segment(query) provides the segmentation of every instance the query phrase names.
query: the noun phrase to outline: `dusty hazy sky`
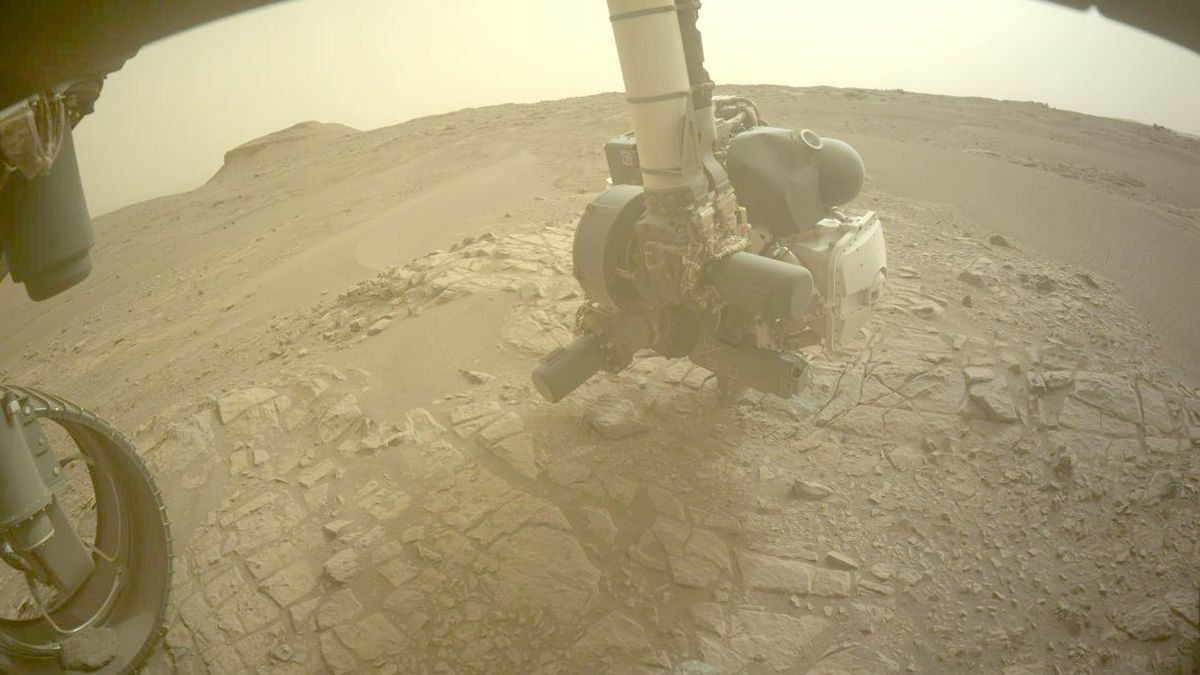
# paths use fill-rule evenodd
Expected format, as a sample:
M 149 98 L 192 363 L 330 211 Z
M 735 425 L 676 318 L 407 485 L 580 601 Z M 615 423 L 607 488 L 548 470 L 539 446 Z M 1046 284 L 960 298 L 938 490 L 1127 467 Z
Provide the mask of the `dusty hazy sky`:
M 219 168 L 225 151 L 246 141 L 305 120 L 340 122 L 363 130 L 469 106 L 543 100 L 622 89 L 604 0 L 295 0 L 221 21 L 151 45 L 110 78 L 96 111 L 76 131 L 90 210 L 98 215 L 140 200 L 197 187 Z M 708 69 L 716 82 L 899 88 L 933 93 L 1042 101 L 1059 108 L 1161 124 L 1200 135 L 1200 55 L 1100 17 L 1030 0 L 845 0 L 818 2 L 795 0 L 707 0 L 701 14 Z

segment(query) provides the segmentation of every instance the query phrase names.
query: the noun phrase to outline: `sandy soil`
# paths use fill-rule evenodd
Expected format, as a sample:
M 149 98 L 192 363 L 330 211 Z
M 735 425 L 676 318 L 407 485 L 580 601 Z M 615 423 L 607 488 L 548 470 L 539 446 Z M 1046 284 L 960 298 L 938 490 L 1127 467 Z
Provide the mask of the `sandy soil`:
M 624 673 L 1169 672 L 1197 641 L 1200 400 L 1192 388 L 1200 378 L 1200 271 L 1200 142 L 1159 129 L 1018 103 L 886 92 L 741 86 L 774 125 L 805 127 L 852 142 L 868 161 L 868 187 L 853 208 L 878 210 L 886 222 L 891 270 L 885 306 L 853 349 L 816 358 L 804 393 L 789 402 L 759 395 L 721 401 L 706 370 L 646 357 L 621 376 L 598 378 L 559 406 L 542 403 L 527 383 L 535 356 L 565 339 L 579 295 L 569 272 L 573 220 L 605 184 L 601 143 L 629 125 L 619 95 L 461 111 L 367 132 L 308 122 L 232 149 L 220 173 L 198 190 L 139 204 L 98 219 L 94 276 L 65 296 L 34 306 L 11 283 L 1 287 L 0 374 L 78 400 L 132 433 L 163 484 L 180 550 L 170 632 L 153 672 L 619 672 Z

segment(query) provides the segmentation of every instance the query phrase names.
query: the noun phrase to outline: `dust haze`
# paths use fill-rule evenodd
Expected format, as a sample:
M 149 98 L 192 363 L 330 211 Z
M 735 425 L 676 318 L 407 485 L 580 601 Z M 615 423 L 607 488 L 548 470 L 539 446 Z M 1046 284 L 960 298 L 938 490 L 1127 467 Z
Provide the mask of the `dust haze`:
M 808 349 L 798 393 L 788 398 L 729 386 L 713 370 L 641 349 L 621 372 L 597 374 L 558 404 L 544 401 L 529 379 L 540 357 L 575 340 L 584 293 L 573 273 L 574 232 L 611 177 L 603 146 L 632 125 L 604 2 L 335 3 L 311 0 L 255 11 L 149 46 L 115 74 L 76 137 L 96 233 L 92 276 L 56 298 L 33 304 L 13 282 L 0 286 L 0 377 L 81 401 L 129 437 L 158 483 L 173 529 L 175 561 L 165 637 L 145 666 L 148 673 L 633 673 L 645 675 L 943 673 L 1195 673 L 1200 615 L 1200 138 L 1200 57 L 1100 17 L 1030 2 L 845 3 L 709 2 L 700 12 L 707 67 L 721 96 L 752 100 L 770 126 L 811 131 L 852 144 L 866 164 L 865 184 L 846 214 L 878 213 L 887 240 L 887 282 L 864 327 L 836 349 Z

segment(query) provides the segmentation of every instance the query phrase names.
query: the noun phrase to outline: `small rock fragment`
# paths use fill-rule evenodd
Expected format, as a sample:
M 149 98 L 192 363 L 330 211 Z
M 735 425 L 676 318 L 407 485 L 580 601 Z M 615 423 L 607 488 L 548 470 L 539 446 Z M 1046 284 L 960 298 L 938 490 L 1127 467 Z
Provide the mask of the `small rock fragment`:
M 300 559 L 294 562 L 280 570 L 263 582 L 263 588 L 280 606 L 285 606 L 306 595 L 316 586 L 319 580 L 318 574 L 309 564 L 307 560 Z
M 357 574 L 359 567 L 356 549 L 349 548 L 338 552 L 329 558 L 324 565 L 324 572 L 330 579 L 338 583 L 346 583 Z
M 1055 465 L 1054 470 L 1057 475 L 1063 478 L 1070 478 L 1073 474 L 1078 461 L 1074 452 L 1068 449 L 1060 455 Z
M 367 328 L 367 336 L 375 336 L 382 332 L 388 327 L 392 320 L 384 318 L 377 321 Z
M 230 456 L 230 465 L 229 472 L 231 476 L 238 476 L 248 468 L 250 464 L 249 453 L 245 450 L 240 450 L 233 452 Z
M 327 600 L 321 605 L 316 614 L 316 621 L 319 628 L 325 629 L 346 623 L 356 616 L 363 608 L 350 589 L 341 589 L 331 594 Z
M 677 522 L 683 522 L 687 521 L 686 510 L 682 501 L 671 492 L 651 485 L 647 491 L 655 510 L 658 515 L 671 519 Z
M 486 445 L 492 445 L 503 439 L 516 434 L 524 430 L 524 423 L 520 416 L 513 412 L 507 412 L 480 431 L 477 437 Z
M 335 537 L 339 535 L 339 533 L 352 523 L 352 521 L 345 519 L 338 519 L 326 523 L 323 527 L 324 532 L 329 535 Z
M 875 650 L 863 645 L 848 644 L 840 650 L 833 650 L 825 656 L 811 669 L 806 671 L 806 675 L 881 675 L 901 672 L 901 665 Z M 873 624 L 877 619 L 872 615 L 880 613 L 868 611 L 866 620 Z M 916 668 L 910 665 L 907 672 L 915 672 Z
M 1001 675 L 1041 675 L 1050 671 L 1044 663 L 1024 663 L 1022 664 L 1016 664 L 1003 668 Z
M 221 398 L 217 402 L 217 408 L 222 424 L 228 424 L 247 410 L 275 398 L 279 394 L 271 389 L 256 387 L 238 391 Z
M 1152 599 L 1129 607 L 1123 607 L 1118 610 L 1119 614 L 1114 617 L 1114 621 L 1118 626 L 1132 637 L 1141 641 L 1157 641 L 1169 639 L 1175 635 L 1174 623 L 1167 603 L 1158 599 Z
M 528 434 L 522 433 L 504 439 L 492 446 L 491 451 L 516 471 L 531 479 L 537 478 L 541 471 L 541 464 L 534 446 L 532 437 Z
M 417 569 L 398 558 L 380 565 L 378 570 L 381 576 L 389 582 L 394 587 L 399 587 L 417 575 Z
M 535 281 L 530 280 L 520 285 L 517 290 L 518 295 L 521 300 L 533 300 L 544 296 L 545 294 L 540 284 Z
M 971 385 L 969 390 L 971 398 L 989 419 L 1002 422 L 1013 422 L 1018 420 L 1014 405 L 1007 388 L 1007 383 L 1003 377 L 999 377 L 988 382 Z
M 332 632 L 322 632 L 319 639 L 321 654 L 329 671 L 335 675 L 351 674 L 356 668 L 356 661 L 354 656 L 335 636 Z
M 405 413 L 405 421 L 400 425 L 399 434 L 401 440 L 407 443 L 418 444 L 432 443 L 446 430 L 426 408 L 416 408 Z
M 979 288 L 986 288 L 986 281 L 982 275 L 975 271 L 967 269 L 959 273 L 958 278 L 961 281 L 971 286 Z
M 384 442 L 377 431 L 372 431 L 365 434 L 363 438 L 359 440 L 357 450 L 367 452 L 379 450 L 385 446 Z
M 219 521 L 223 527 L 227 527 L 241 520 L 250 514 L 274 503 L 275 495 L 271 493 L 262 493 L 233 510 L 229 510 L 222 514 Z
M 317 431 L 319 440 L 323 443 L 327 443 L 336 439 L 349 430 L 356 428 L 363 422 L 363 415 L 358 405 L 355 396 L 347 393 L 324 412 L 318 422 Z
M 705 368 L 699 367 L 693 367 L 682 380 L 682 384 L 687 387 L 695 390 L 699 390 L 711 379 L 715 379 L 715 374 Z
M 587 531 L 599 539 L 605 545 L 611 547 L 614 543 L 619 532 L 608 509 L 599 508 L 590 506 L 584 506 L 583 511 L 586 521 Z
M 944 313 L 944 309 L 938 304 L 934 302 L 920 302 L 912 307 L 911 311 L 915 315 L 921 318 L 930 319 L 936 318 L 940 316 Z
M 792 485 L 792 494 L 797 497 L 805 500 L 814 501 L 819 501 L 827 498 L 832 495 L 832 489 L 822 484 L 810 481 L 798 480 Z
M 304 601 L 293 604 L 288 608 L 288 612 L 294 626 L 301 630 L 315 628 L 315 620 L 314 611 L 323 598 L 315 597 Z
M 614 610 L 595 622 L 575 645 L 576 649 L 587 654 L 602 654 L 607 651 L 613 651 L 625 654 L 636 654 L 648 649 L 644 628 L 639 624 L 619 610 Z
M 881 562 L 871 566 L 869 570 L 872 575 L 877 579 L 881 581 L 886 581 L 891 579 L 895 574 L 895 567 L 891 563 Z
M 1059 370 L 1054 371 L 1047 371 L 1041 374 L 1042 379 L 1046 388 L 1052 390 L 1063 388 L 1069 386 L 1073 383 L 1073 376 L 1069 371 Z
M 1030 391 L 1036 394 L 1044 393 L 1047 389 L 1046 383 L 1041 375 L 1031 372 L 1026 375 L 1027 384 Z
M 673 675 L 720 675 L 721 671 L 717 668 L 707 663 L 700 661 L 691 660 L 680 663 L 671 673 Z
M 494 376 L 488 373 L 480 371 L 466 370 L 464 369 L 460 371 L 467 380 L 469 382 L 473 384 L 485 384 L 494 379 Z
M 491 400 L 485 400 L 466 404 L 456 407 L 450 412 L 449 419 L 452 425 L 457 425 L 462 424 L 466 422 L 502 412 L 502 407 L 497 401 Z
M 859 563 L 851 557 L 836 551 L 830 551 L 826 553 L 826 562 L 835 567 L 849 570 L 858 569 Z
M 969 366 L 963 369 L 964 376 L 967 380 L 968 384 L 975 384 L 992 380 L 994 377 L 994 372 L 991 368 L 980 366 Z
M 307 469 L 299 474 L 296 481 L 302 486 L 306 488 L 310 488 L 335 471 L 335 466 L 331 460 L 326 459 L 320 463 Z
M 102 627 L 84 629 L 63 640 L 59 654 L 60 665 L 66 670 L 89 671 L 98 670 L 113 660 L 117 654 L 118 642 L 118 635 L 112 628 Z
M 1194 590 L 1179 590 L 1168 593 L 1165 598 L 1166 603 L 1174 614 L 1188 623 L 1194 628 L 1200 628 L 1200 603 L 1197 603 Z
M 597 400 L 585 413 L 585 418 L 589 424 L 608 440 L 616 440 L 647 431 L 649 427 L 638 419 L 637 411 L 633 403 L 627 400 L 613 396 L 604 396 Z
M 859 579 L 858 584 L 860 587 L 881 595 L 887 596 L 892 594 L 893 590 L 890 586 L 872 581 L 868 579 Z
M 272 647 L 269 653 L 272 658 L 277 661 L 282 662 L 290 661 L 294 653 L 293 648 L 285 642 L 277 642 Z

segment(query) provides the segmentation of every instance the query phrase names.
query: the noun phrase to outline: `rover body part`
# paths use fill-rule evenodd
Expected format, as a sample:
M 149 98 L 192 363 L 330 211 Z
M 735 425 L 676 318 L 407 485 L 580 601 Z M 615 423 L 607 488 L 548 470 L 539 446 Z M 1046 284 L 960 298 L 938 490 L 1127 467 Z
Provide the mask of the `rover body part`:
M 726 165 L 740 204 L 746 208 L 751 223 L 758 227 L 766 227 L 775 237 L 785 237 L 810 228 L 827 215 L 830 208 L 843 205 L 853 199 L 862 188 L 864 170 L 861 158 L 848 144 L 834 139 L 824 139 L 808 129 L 799 131 L 767 127 L 756 127 L 732 137 L 727 154 Z
M 746 252 L 737 252 L 715 265 L 709 275 L 711 283 L 723 301 L 742 308 L 767 321 L 779 320 L 802 321 L 808 313 L 813 297 L 813 282 L 811 273 L 804 267 L 768 257 Z
M 35 301 L 50 298 L 82 281 L 90 273 L 92 266 L 89 252 L 94 243 L 92 225 L 84 197 L 70 123 L 80 115 L 74 106 L 91 106 L 86 96 L 53 92 L 32 97 L 0 112 L 0 247 L 13 280 L 24 284 L 27 294 Z
M 605 368 L 608 360 L 607 353 L 604 344 L 604 336 L 589 334 L 581 336 L 568 345 L 557 349 L 544 357 L 533 373 L 533 381 L 538 392 L 548 401 L 557 402 L 597 373 Z
M 692 353 L 690 358 L 693 362 L 714 372 L 717 376 L 726 378 L 732 382 L 764 392 L 787 398 L 797 394 L 806 363 L 798 354 L 750 346 L 737 348 L 716 340 Z
M 693 108 L 692 83 L 690 79 L 678 6 L 674 0 L 609 0 L 608 7 L 634 130 L 638 140 L 637 154 L 643 183 L 650 192 L 669 192 L 703 188 L 705 181 L 695 140 L 685 129 Z
M 0 608 L 0 672 L 64 673 L 59 657 L 63 642 L 85 627 L 113 631 L 117 647 L 112 659 L 93 672 L 108 674 L 134 672 L 146 660 L 162 635 L 171 574 L 171 540 L 160 495 L 139 456 L 121 435 L 90 413 L 63 399 L 22 387 L 4 385 L 0 387 L 3 420 L 0 432 L 0 585 L 4 601 Z M 80 507 L 94 504 L 92 518 L 81 516 Z M 61 427 L 53 437 L 42 430 L 54 426 Z M 12 596 L 24 588 L 24 602 Z
M 822 333 L 829 347 L 837 347 L 863 327 L 870 316 L 872 307 L 882 292 L 885 280 L 886 252 L 882 226 L 875 212 L 868 212 L 855 218 L 831 218 L 822 220 L 806 234 L 789 240 L 789 250 L 805 268 L 820 271 L 814 275 L 815 289 L 821 299 L 821 315 L 812 319 L 822 326 Z
M 53 492 L 63 481 L 64 476 L 41 428 L 15 395 L 10 393 L 2 402 L 3 413 L 0 419 L 0 474 L 0 531 L 14 552 L 29 561 L 29 570 L 40 581 L 68 594 L 74 593 L 93 570 L 92 558 L 73 528 L 66 525 L 67 520 Z
M 632 132 L 628 132 L 615 137 L 607 142 L 604 147 L 606 159 L 608 165 L 611 183 L 615 185 L 642 185 L 642 177 L 636 141 Z
M 576 316 L 576 341 L 547 355 L 534 371 L 534 385 L 547 400 L 558 401 L 599 371 L 620 372 L 642 348 L 673 358 L 685 357 L 713 371 L 722 381 L 788 397 L 797 392 L 806 361 L 797 350 L 818 344 L 837 346 L 863 327 L 882 288 L 886 263 L 882 230 L 874 213 L 851 218 L 836 209 L 856 197 L 865 179 L 862 159 L 848 144 L 810 132 L 768 127 L 754 102 L 741 97 L 714 97 L 703 62 L 695 3 L 684 0 L 608 0 L 634 129 L 604 145 L 612 186 L 587 207 L 580 220 L 573 246 L 574 273 L 587 298 Z
M 644 210 L 643 188 L 633 185 L 619 185 L 609 189 L 585 208 L 573 241 L 573 274 L 589 298 L 602 305 L 615 308 L 633 309 L 641 304 L 632 276 L 634 229 Z

